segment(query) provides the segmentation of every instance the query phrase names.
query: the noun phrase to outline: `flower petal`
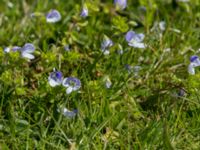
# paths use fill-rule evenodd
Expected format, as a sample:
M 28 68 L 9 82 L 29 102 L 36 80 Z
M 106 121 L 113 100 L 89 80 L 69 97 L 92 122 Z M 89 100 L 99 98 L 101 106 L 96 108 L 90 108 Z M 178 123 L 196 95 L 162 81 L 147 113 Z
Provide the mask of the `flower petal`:
M 55 23 L 61 20 L 61 16 L 59 12 L 56 10 L 51 10 L 46 16 L 46 21 L 49 23 Z
M 26 43 L 22 48 L 22 51 L 28 53 L 32 53 L 36 50 L 35 49 L 34 45 L 30 43 Z
M 9 53 L 11 49 L 9 48 L 11 47 L 5 47 L 4 50 L 5 53 Z
M 88 16 L 88 9 L 86 5 L 84 6 L 83 6 L 80 16 L 84 18 Z
M 190 75 L 191 74 L 194 75 L 195 73 L 195 69 L 193 65 L 194 64 L 190 64 L 188 67 L 188 71 Z
M 127 0 L 114 0 L 114 4 L 119 8 L 122 10 L 126 8 L 127 6 Z
M 76 116 L 78 112 L 79 111 L 75 110 L 71 111 L 66 108 L 64 108 L 63 111 L 63 115 L 66 117 L 72 118 Z
M 50 86 L 54 87 L 60 85 L 60 83 L 55 81 L 56 80 L 51 79 L 53 78 L 48 77 L 48 81 L 50 85 Z
M 69 86 L 66 90 L 66 93 L 69 94 L 73 91 L 73 87 Z
M 35 56 L 31 54 L 26 52 L 22 52 L 21 55 L 23 58 L 34 59 L 35 57 Z
M 144 43 L 134 42 L 130 42 L 132 43 L 128 43 L 128 45 L 136 48 L 146 48 L 146 45 Z

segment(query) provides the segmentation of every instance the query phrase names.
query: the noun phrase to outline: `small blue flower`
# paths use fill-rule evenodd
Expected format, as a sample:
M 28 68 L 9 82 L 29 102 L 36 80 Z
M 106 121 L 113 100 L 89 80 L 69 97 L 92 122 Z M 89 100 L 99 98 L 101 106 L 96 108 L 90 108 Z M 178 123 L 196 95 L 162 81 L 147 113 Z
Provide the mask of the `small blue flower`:
M 65 117 L 71 118 L 75 117 L 78 113 L 78 111 L 79 110 L 75 109 L 71 111 L 66 108 L 61 108 L 63 109 L 57 109 L 57 111 L 62 113 Z
M 21 55 L 23 58 L 34 59 L 35 58 L 34 55 L 31 54 L 35 51 L 35 49 L 34 45 L 30 43 L 26 43 L 20 50 L 21 50 Z
M 131 66 L 127 64 L 125 65 L 125 69 L 127 69 L 128 73 L 132 73 L 135 75 L 133 76 L 138 76 L 139 73 L 141 69 L 141 66 L 136 66 L 138 65 L 134 66 Z
M 127 0 L 114 0 L 114 5 L 115 3 L 116 7 L 122 10 L 126 8 L 127 6 Z
M 112 83 L 109 77 L 108 76 L 105 80 L 105 86 L 108 90 L 110 87 L 111 89 Z
M 103 55 L 108 55 L 110 53 L 109 48 L 114 45 L 113 44 L 112 40 L 105 35 L 104 34 L 103 42 L 101 44 L 101 51 L 105 54 Z
M 68 78 L 64 78 L 62 84 L 63 86 L 67 88 L 66 91 L 67 94 L 69 94 L 74 91 L 78 91 L 76 90 L 80 89 L 81 85 L 81 83 L 79 79 L 74 77 L 66 77 Z
M 65 45 L 64 48 L 65 51 L 70 51 L 71 49 L 69 45 Z
M 180 97 L 182 97 L 186 95 L 186 93 L 184 89 L 179 89 L 178 93 L 176 94 Z
M 125 69 L 129 72 L 127 73 L 131 73 L 132 69 L 132 66 L 131 66 L 127 64 L 123 66 L 125 67 Z
M 5 47 L 4 50 L 5 53 L 9 53 L 11 49 L 10 47 Z
M 88 9 L 86 5 L 84 5 L 81 12 L 80 16 L 84 18 L 86 18 L 88 15 Z
M 165 21 L 161 21 L 160 23 L 159 21 L 159 28 L 161 31 L 165 31 L 166 27 L 166 22 Z
M 125 38 L 128 43 L 128 45 L 136 48 L 145 48 L 146 46 L 143 42 L 143 40 L 145 36 L 145 35 L 141 33 L 139 34 L 138 34 L 133 31 L 128 31 L 126 35 L 125 34 Z
M 51 74 L 50 72 L 50 76 L 48 77 L 48 81 L 50 85 L 50 86 L 54 87 L 62 84 L 63 75 L 62 74 L 60 71 L 55 71 L 55 68 L 54 70 Z
M 61 20 L 61 16 L 59 12 L 58 11 L 53 9 L 53 10 L 50 11 L 46 16 L 46 21 L 49 23 L 55 23 Z
M 190 63 L 188 67 L 188 71 L 189 73 L 194 75 L 195 73 L 195 67 L 196 67 L 200 66 L 200 60 L 198 56 L 196 55 L 194 55 L 190 57 Z
M 200 60 L 198 56 L 194 55 L 190 57 L 190 61 L 193 65 L 193 67 L 197 67 L 200 66 Z

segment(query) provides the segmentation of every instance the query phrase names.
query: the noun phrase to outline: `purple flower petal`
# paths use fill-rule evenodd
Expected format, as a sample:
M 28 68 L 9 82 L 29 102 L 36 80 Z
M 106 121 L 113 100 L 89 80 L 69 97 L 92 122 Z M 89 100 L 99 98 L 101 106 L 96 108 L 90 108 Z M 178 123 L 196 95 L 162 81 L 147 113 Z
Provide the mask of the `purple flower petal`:
M 61 20 L 61 16 L 59 12 L 56 10 L 51 10 L 46 16 L 46 21 L 49 23 L 55 23 Z
M 118 7 L 123 10 L 124 9 L 127 7 L 127 0 L 114 0 L 114 4 Z
M 61 72 L 59 71 L 55 71 L 49 74 L 51 75 L 48 77 L 48 81 L 50 85 L 50 86 L 54 87 L 60 85 L 61 85 L 63 76 Z
M 12 51 L 15 51 L 13 52 L 21 50 L 22 48 L 18 46 L 14 46 L 12 47 Z
M 101 44 L 101 50 L 104 52 L 105 51 L 107 55 L 108 48 L 114 45 L 113 44 L 113 43 L 111 39 L 106 36 L 104 36 L 103 41 Z
M 194 55 L 190 57 L 190 62 L 194 62 L 195 60 L 199 58 L 197 55 Z
M 27 53 L 32 53 L 36 50 L 35 49 L 34 45 L 30 43 L 27 43 L 22 47 L 21 51 Z
M 80 16 L 84 18 L 88 16 L 88 9 L 85 5 L 82 9 Z

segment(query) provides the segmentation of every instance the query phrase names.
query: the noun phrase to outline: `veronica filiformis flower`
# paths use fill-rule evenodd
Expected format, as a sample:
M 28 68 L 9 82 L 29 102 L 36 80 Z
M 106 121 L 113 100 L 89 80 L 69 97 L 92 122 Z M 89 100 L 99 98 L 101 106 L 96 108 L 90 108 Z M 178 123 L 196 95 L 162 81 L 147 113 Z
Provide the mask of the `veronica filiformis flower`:
M 141 69 L 142 69 L 141 66 L 135 65 L 137 66 L 131 66 L 127 64 L 126 63 L 125 68 L 128 72 L 129 73 L 133 73 L 136 78 L 138 76 Z
M 200 66 L 200 60 L 198 56 L 194 55 L 190 57 L 190 63 L 188 67 L 188 72 L 193 75 L 195 74 L 195 67 L 196 67 Z
M 159 21 L 159 28 L 163 33 L 166 29 L 166 22 L 165 21 L 161 21 L 160 23 Z
M 11 48 L 9 47 L 5 47 L 4 50 L 5 53 L 9 53 L 11 50 Z
M 112 83 L 109 77 L 107 76 L 105 76 L 103 80 L 105 82 L 105 86 L 107 89 L 111 88 L 112 84 Z
M 26 43 L 22 48 L 16 47 L 17 50 L 18 48 L 21 52 L 21 56 L 24 58 L 30 59 L 34 59 L 35 58 L 33 54 L 31 53 L 34 53 L 35 49 L 34 45 L 30 43 Z
M 58 11 L 53 9 L 54 10 L 49 11 L 47 15 L 46 16 L 46 21 L 49 23 L 55 23 L 61 20 L 61 16 L 59 12 Z
M 63 77 L 62 72 L 58 71 L 57 72 L 54 68 L 54 71 L 50 73 L 49 78 L 48 76 L 48 81 L 50 85 L 50 86 L 54 87 L 62 84 L 62 81 Z
M 125 36 L 126 41 L 127 41 L 129 46 L 137 48 L 146 48 L 146 46 L 143 42 L 145 35 L 141 33 L 139 34 L 138 34 L 133 31 L 128 31 L 126 35 Z
M 127 6 L 127 0 L 114 0 L 114 4 L 115 4 L 117 9 L 121 9 L 122 10 L 126 8 Z
M 80 16 L 84 18 L 86 18 L 88 15 L 88 9 L 86 5 L 84 4 L 82 8 L 82 10 Z
M 67 94 L 70 94 L 71 92 L 79 90 L 81 86 L 81 83 L 79 79 L 74 77 L 66 77 L 68 78 L 64 78 L 62 84 L 63 86 L 67 88 L 66 91 Z
M 110 53 L 109 48 L 114 45 L 113 44 L 112 40 L 105 35 L 104 34 L 103 41 L 101 44 L 101 51 L 102 51 L 104 55 L 108 55 Z
M 61 113 L 66 117 L 71 118 L 75 117 L 78 113 L 78 111 L 79 110 L 75 109 L 71 111 L 66 108 L 61 108 L 56 110 Z

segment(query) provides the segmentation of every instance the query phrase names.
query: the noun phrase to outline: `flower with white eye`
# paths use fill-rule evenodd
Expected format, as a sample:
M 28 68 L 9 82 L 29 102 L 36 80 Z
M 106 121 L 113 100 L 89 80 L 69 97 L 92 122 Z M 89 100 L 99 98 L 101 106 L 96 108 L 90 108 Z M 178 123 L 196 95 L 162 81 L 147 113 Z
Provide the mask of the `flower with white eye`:
M 54 10 L 49 11 L 47 15 L 46 16 L 46 21 L 49 23 L 55 23 L 61 20 L 61 16 L 59 12 L 57 10 L 53 9 Z
M 138 34 L 133 31 L 128 31 L 125 36 L 125 38 L 128 43 L 128 45 L 136 48 L 146 48 L 146 46 L 143 42 L 145 35 L 141 33 L 139 34 Z
M 190 57 L 190 63 L 188 67 L 188 72 L 193 75 L 195 74 L 195 67 L 196 67 L 200 66 L 200 60 L 198 56 L 196 55 L 194 55 Z
M 54 71 L 51 73 L 50 74 L 48 78 L 48 83 L 49 81 L 50 86 L 54 87 L 62 84 L 62 81 L 63 77 L 62 72 L 58 71 L 55 71 L 55 68 Z
M 35 49 L 34 45 L 30 43 L 26 43 L 21 49 L 19 49 L 21 52 L 21 56 L 24 58 L 30 59 L 34 59 L 35 58 L 34 55 L 31 54 L 34 53 Z
M 62 84 L 63 86 L 67 88 L 66 91 L 67 94 L 70 94 L 71 92 L 79 90 L 81 86 L 81 83 L 79 79 L 74 77 L 66 77 L 68 78 L 64 78 Z
M 127 6 L 127 0 L 114 0 L 114 4 L 116 5 L 117 9 L 121 9 L 122 10 L 126 8 Z
M 84 18 L 86 18 L 88 15 L 88 9 L 86 5 L 84 5 L 81 12 L 80 16 Z
M 101 44 L 101 51 L 102 51 L 104 55 L 108 55 L 110 53 L 109 48 L 114 45 L 113 44 L 112 40 L 105 35 L 104 34 L 103 41 Z
M 66 108 L 61 108 L 56 110 L 61 113 L 66 117 L 71 118 L 75 117 L 78 113 L 78 111 L 79 110 L 75 109 L 71 111 Z
M 200 60 L 198 56 L 196 55 L 194 55 L 190 57 L 190 61 L 193 65 L 193 67 L 197 67 L 200 66 Z

